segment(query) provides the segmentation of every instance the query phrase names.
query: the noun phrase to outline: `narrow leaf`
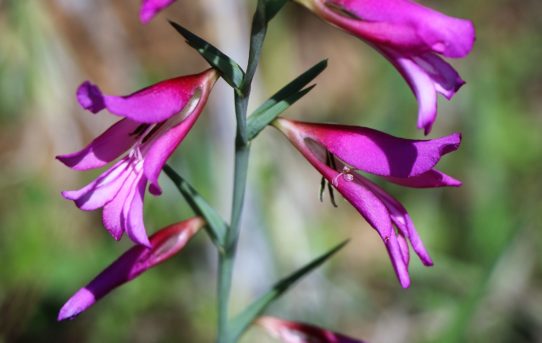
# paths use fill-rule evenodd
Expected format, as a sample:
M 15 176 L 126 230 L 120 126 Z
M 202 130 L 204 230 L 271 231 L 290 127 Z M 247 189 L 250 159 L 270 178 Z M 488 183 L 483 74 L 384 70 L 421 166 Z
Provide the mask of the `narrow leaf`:
M 257 136 L 263 129 L 275 119 L 283 112 L 313 89 L 315 85 L 309 87 L 275 103 L 271 105 L 268 109 L 263 112 L 258 113 L 249 117 L 247 125 L 248 139 L 251 140 Z
M 236 341 L 240 336 L 261 313 L 275 300 L 279 297 L 299 280 L 326 261 L 347 244 L 349 240 L 346 240 L 336 246 L 324 254 L 315 259 L 306 265 L 285 278 L 276 283 L 271 289 L 260 297 L 250 305 L 231 322 L 230 330 L 229 330 L 231 341 Z
M 188 44 L 200 53 L 205 60 L 213 67 L 219 71 L 224 80 L 234 88 L 239 89 L 244 79 L 244 73 L 241 67 L 234 61 L 215 47 L 201 38 L 180 25 L 172 21 L 169 21 L 171 25 L 175 28 L 175 30 L 183 36 Z
M 286 4 L 287 0 L 258 0 L 257 7 L 253 17 L 251 31 L 250 41 L 249 58 L 247 66 L 247 71 L 244 80 L 243 86 L 241 90 L 244 93 L 248 92 L 246 88 L 249 88 L 256 71 L 266 34 L 269 21 L 275 16 L 282 7 Z
M 226 231 L 227 231 L 227 225 L 217 213 L 199 193 L 170 166 L 166 164 L 163 169 L 166 174 L 172 181 L 178 189 L 194 212 L 198 215 L 202 216 L 206 221 L 208 225 L 205 227 L 208 234 L 215 245 L 220 249 L 222 249 L 223 244 Z
M 269 22 L 279 11 L 287 2 L 287 0 L 267 0 L 265 4 L 265 13 L 266 21 Z
M 323 60 L 312 67 L 282 88 L 269 99 L 256 109 L 248 119 L 248 136 L 250 140 L 254 138 L 271 122 L 281 113 L 311 90 L 314 85 L 304 89 L 303 88 L 321 73 L 327 66 L 327 60 Z

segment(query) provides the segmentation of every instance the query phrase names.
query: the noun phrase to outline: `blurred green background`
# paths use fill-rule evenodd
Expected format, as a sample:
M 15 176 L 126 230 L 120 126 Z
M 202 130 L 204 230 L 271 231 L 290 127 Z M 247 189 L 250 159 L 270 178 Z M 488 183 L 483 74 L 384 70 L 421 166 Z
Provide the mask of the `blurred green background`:
M 465 182 L 462 188 L 418 190 L 382 185 L 405 204 L 436 264 L 426 269 L 414 256 L 411 263 L 412 287 L 401 290 L 380 239 L 350 205 L 340 199 L 338 209 L 318 200 L 319 176 L 278 133 L 269 128 L 254 142 L 241 243 L 236 266 L 232 312 L 239 311 L 275 281 L 348 236 L 351 244 L 318 271 L 304 280 L 269 309 L 268 314 L 316 324 L 375 343 L 400 342 L 542 342 L 542 198 L 542 67 L 542 4 L 537 0 L 449 1 L 422 2 L 452 16 L 472 18 L 477 29 L 477 44 L 468 59 L 452 61 L 467 83 L 451 102 L 440 101 L 438 121 L 430 137 L 462 131 L 463 147 L 440 162 L 441 169 Z M 179 1 L 145 27 L 137 19 L 139 1 L 51 0 L 0 0 L 0 342 L 211 342 L 214 336 L 216 254 L 205 235 L 198 235 L 178 256 L 111 294 L 74 321 L 58 323 L 54 320 L 64 301 L 131 245 L 126 238 L 117 244 L 102 227 L 100 211 L 83 212 L 60 197 L 60 190 L 81 188 L 99 172 L 73 172 L 54 160 L 54 155 L 76 151 L 111 124 L 114 118 L 105 112 L 94 116 L 78 107 L 74 95 L 77 85 L 87 78 L 112 94 L 126 94 L 160 79 L 202 71 L 207 65 L 166 23 L 166 17 L 178 21 L 244 64 L 246 59 L 246 41 L 253 2 L 237 0 Z M 329 58 L 329 68 L 317 79 L 318 87 L 285 114 L 293 118 L 368 126 L 403 137 L 423 138 L 415 127 L 416 103 L 408 87 L 392 66 L 365 44 L 324 23 L 297 5 L 288 4 L 271 24 L 255 86 L 251 108 L 320 59 Z M 210 98 L 208 108 L 174 157 L 172 164 L 227 218 L 231 193 L 233 127 L 232 92 L 221 80 Z M 166 177 L 160 179 L 165 191 L 162 197 L 146 196 L 145 221 L 149 233 L 192 214 Z M 268 342 L 261 330 L 254 327 L 242 342 Z

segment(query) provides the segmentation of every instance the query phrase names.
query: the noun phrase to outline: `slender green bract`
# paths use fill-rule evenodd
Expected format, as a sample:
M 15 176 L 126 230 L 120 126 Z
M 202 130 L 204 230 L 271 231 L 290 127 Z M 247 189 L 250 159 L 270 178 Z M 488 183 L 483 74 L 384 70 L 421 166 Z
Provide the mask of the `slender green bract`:
M 166 164 L 163 169 L 166 174 L 172 181 L 178 189 L 194 212 L 198 215 L 202 216 L 207 222 L 206 229 L 211 239 L 221 251 L 223 248 L 225 238 L 225 234 L 227 230 L 227 225 L 224 221 L 200 194 L 170 166 Z
M 234 88 L 239 89 L 241 86 L 245 75 L 241 67 L 234 61 L 211 44 L 188 30 L 179 24 L 172 21 L 168 22 L 185 38 L 187 43 L 192 47 L 212 66 L 219 71 L 223 79 Z
M 311 91 L 314 85 L 304 88 L 308 84 L 322 72 L 327 66 L 327 60 L 323 60 L 312 67 L 282 88 L 256 109 L 251 115 L 248 120 L 248 139 L 252 140 L 269 124 L 278 116 L 298 100 Z
M 330 258 L 347 244 L 349 240 L 346 240 L 329 250 L 329 251 L 318 257 L 293 273 L 277 282 L 273 287 L 250 305 L 232 321 L 230 328 L 230 341 L 235 342 L 240 336 L 250 325 L 270 304 L 290 288 L 298 281 Z

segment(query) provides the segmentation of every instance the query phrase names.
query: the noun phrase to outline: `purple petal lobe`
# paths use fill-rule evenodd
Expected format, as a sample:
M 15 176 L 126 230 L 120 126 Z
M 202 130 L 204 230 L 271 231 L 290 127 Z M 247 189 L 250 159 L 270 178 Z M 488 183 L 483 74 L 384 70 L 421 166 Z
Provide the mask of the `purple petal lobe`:
M 59 312 L 57 319 L 58 321 L 62 321 L 68 319 L 74 319 L 78 315 L 93 305 L 97 301 L 96 296 L 92 292 L 85 288 L 82 288 L 73 295 L 63 306 Z
M 163 122 L 182 110 L 193 96 L 200 88 L 205 86 L 210 77 L 216 74 L 206 71 L 196 75 L 185 76 L 159 82 L 129 95 L 125 96 L 105 96 L 105 103 L 107 108 L 111 113 L 128 118 L 141 123 L 156 123 Z
M 310 150 L 307 142 L 312 140 L 320 144 L 330 152 L 351 166 L 363 171 L 377 175 L 399 178 L 408 178 L 425 173 L 433 169 L 443 155 L 457 149 L 460 143 L 460 135 L 456 134 L 432 140 L 411 140 L 399 138 L 368 128 L 351 126 L 309 123 L 291 121 L 281 118 L 278 122 L 287 135 L 306 156 L 314 153 Z
M 96 113 L 100 111 L 105 108 L 105 103 L 103 95 L 100 89 L 95 85 L 88 81 L 86 81 L 81 84 L 77 90 L 76 95 L 77 99 L 79 103 L 83 108 L 92 112 L 92 113 Z
M 69 200 L 73 200 L 78 208 L 86 211 L 90 211 L 102 207 L 116 196 L 124 183 L 130 172 L 129 167 L 129 163 L 124 159 L 123 159 L 101 175 L 91 183 L 79 190 L 62 192 L 62 195 Z
M 76 170 L 87 170 L 102 167 L 117 158 L 134 144 L 138 137 L 134 133 L 141 124 L 128 119 L 123 119 L 113 125 L 103 133 L 92 141 L 87 147 L 78 152 L 55 157 L 69 167 Z
M 150 239 L 150 249 L 140 245 L 135 246 L 130 249 L 103 271 L 86 286 L 74 294 L 62 308 L 58 316 L 58 320 L 72 319 L 87 309 L 113 289 L 135 278 L 147 270 L 175 255 L 186 245 L 189 240 L 205 223 L 200 217 L 195 217 L 188 220 L 175 224 L 169 226 L 155 233 Z
M 403 178 L 385 177 L 384 178 L 389 181 L 403 186 L 415 188 L 424 188 L 447 187 L 459 187 L 463 184 L 458 180 L 444 173 L 434 169 L 431 170 L 419 175 L 407 178 Z
M 417 55 L 413 55 L 382 48 L 377 50 L 383 54 L 397 69 L 405 79 L 409 85 L 417 100 L 419 105 L 418 114 L 418 127 L 423 128 L 426 135 L 430 132 L 437 115 L 437 92 L 443 95 L 450 100 L 460 87 L 465 83 L 454 69 L 447 63 L 439 57 L 433 54 L 429 53 Z
M 457 58 L 466 56 L 471 50 L 474 42 L 475 36 L 474 28 L 471 22 L 467 20 L 450 17 L 412 1 L 406 0 L 316 0 L 317 4 L 323 2 L 326 6 L 318 6 L 316 11 L 327 20 L 359 37 L 364 40 L 378 44 L 412 52 L 425 52 L 432 51 L 448 57 Z
M 141 172 L 136 185 L 132 188 L 131 193 L 127 199 L 128 201 L 124 204 L 130 206 L 124 208 L 124 217 L 127 219 L 126 232 L 132 241 L 147 247 L 151 247 L 149 240 L 146 233 L 143 217 L 143 202 L 147 181 Z M 127 202 L 130 200 L 131 198 L 131 202 Z
M 158 183 L 158 177 L 165 163 L 184 139 L 199 117 L 206 103 L 209 93 L 209 88 L 205 86 L 201 92 L 197 91 L 194 95 L 187 103 L 182 112 L 166 121 L 160 129 L 148 144 L 148 150 L 145 154 L 144 173 L 151 185 L 149 189 L 152 194 L 157 195 L 161 194 L 161 189 Z
M 140 18 L 141 22 L 145 24 L 149 22 L 162 10 L 173 3 L 176 0 L 142 0 L 140 11 Z

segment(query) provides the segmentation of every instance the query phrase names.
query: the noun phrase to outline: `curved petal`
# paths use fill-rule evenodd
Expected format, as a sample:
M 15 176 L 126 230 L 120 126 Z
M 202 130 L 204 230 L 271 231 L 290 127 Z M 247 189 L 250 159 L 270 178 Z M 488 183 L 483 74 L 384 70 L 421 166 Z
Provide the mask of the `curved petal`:
M 417 55 L 413 55 L 382 48 L 378 49 L 397 69 L 406 80 L 417 99 L 419 107 L 418 112 L 418 128 L 423 128 L 426 135 L 430 132 L 437 115 L 437 92 L 443 94 L 447 99 L 451 99 L 460 87 L 465 83 L 454 69 L 447 63 L 439 57 L 430 53 Z
M 104 132 L 93 140 L 87 147 L 78 152 L 57 156 L 56 158 L 70 168 L 77 170 L 86 170 L 99 168 L 114 160 L 131 147 L 138 138 L 136 132 L 138 128 L 141 124 L 128 119 L 122 119 L 114 124 Z
M 461 135 L 457 133 L 436 139 L 428 140 L 412 140 L 395 137 L 372 129 L 362 127 L 339 125 L 298 122 L 280 118 L 274 123 L 296 146 L 306 157 L 315 154 L 310 144 L 311 140 L 315 141 L 343 161 L 357 169 L 376 175 L 400 178 L 409 178 L 420 175 L 432 170 L 442 156 L 457 149 L 461 141 Z
M 176 0 L 143 0 L 140 9 L 140 18 L 141 22 L 145 24 L 149 22 L 162 10 L 173 3 Z
M 115 165 L 102 174 L 92 182 L 86 186 L 78 190 L 62 192 L 63 197 L 69 200 L 73 200 L 78 208 L 82 210 L 89 211 L 102 207 L 114 198 L 122 187 L 131 172 L 127 160 L 123 159 Z
M 448 16 L 410 0 L 314 0 L 315 4 L 313 7 L 317 14 L 334 24 L 364 40 L 397 49 L 415 52 L 426 52 L 430 51 L 454 58 L 464 57 L 471 51 L 475 38 L 475 30 L 471 21 Z
M 96 302 L 115 288 L 127 282 L 132 280 L 147 270 L 170 258 L 180 251 L 187 243 L 190 238 L 206 223 L 199 217 L 195 217 L 188 220 L 171 225 L 159 231 L 150 237 L 150 244 L 152 248 L 148 249 L 144 246 L 138 245 L 131 248 L 98 275 L 87 285 L 75 293 L 65 304 L 61 309 L 58 316 L 58 320 L 72 319 L 90 307 Z
M 415 188 L 425 188 L 448 187 L 458 187 L 462 185 L 462 182 L 438 170 L 433 169 L 421 174 L 416 176 L 405 178 L 384 177 L 386 180 L 403 186 Z
M 101 109 L 106 108 L 113 114 L 131 119 L 140 123 L 158 123 L 166 120 L 183 109 L 198 88 L 206 87 L 211 79 L 216 80 L 216 73 L 212 70 L 208 70 L 199 74 L 180 77 L 162 81 L 126 96 L 118 96 L 104 95 L 99 88 L 87 81 L 80 86 L 77 92 L 77 98 L 82 107 L 95 113 Z
M 144 173 L 150 184 L 150 192 L 155 195 L 161 194 L 161 189 L 158 183 L 158 177 L 165 163 L 184 139 L 199 117 L 207 101 L 210 90 L 210 87 L 204 87 L 201 93 L 196 92 L 193 97 L 187 104 L 182 112 L 166 121 L 159 131 L 155 133 L 153 138 L 147 143 L 144 149 L 149 149 L 145 152 Z
M 328 171 L 323 176 L 331 183 L 335 183 L 336 188 L 358 211 L 378 233 L 385 245 L 397 277 L 403 288 L 408 288 L 410 284 L 410 279 L 408 273 L 408 260 L 405 255 L 404 246 L 402 247 L 397 239 L 397 235 L 393 227 L 392 222 L 393 217 L 389 209 L 379 195 L 374 193 L 372 187 L 368 187 L 371 183 L 358 174 L 354 175 L 353 181 L 348 181 L 343 178 L 336 178 L 338 174 L 330 179 Z
M 128 236 L 133 242 L 147 247 L 151 247 L 144 224 L 143 215 L 143 202 L 147 181 L 141 172 L 133 186 L 125 204 L 124 211 L 124 217 L 127 220 L 125 229 Z
M 102 219 L 104 226 L 107 230 L 116 240 L 120 240 L 123 234 L 126 230 L 128 220 L 124 213 L 125 204 L 128 202 L 128 198 L 133 188 L 138 177 L 141 177 L 141 172 L 138 172 L 134 167 L 134 162 L 131 161 L 129 174 L 122 186 L 114 198 L 103 206 Z
M 433 262 L 419 235 L 416 230 L 414 225 L 408 213 L 402 204 L 375 184 L 365 179 L 363 179 L 364 184 L 382 201 L 388 210 L 391 218 L 396 227 L 399 229 L 401 235 L 409 241 L 413 249 L 419 257 L 423 264 L 427 266 L 432 266 Z

